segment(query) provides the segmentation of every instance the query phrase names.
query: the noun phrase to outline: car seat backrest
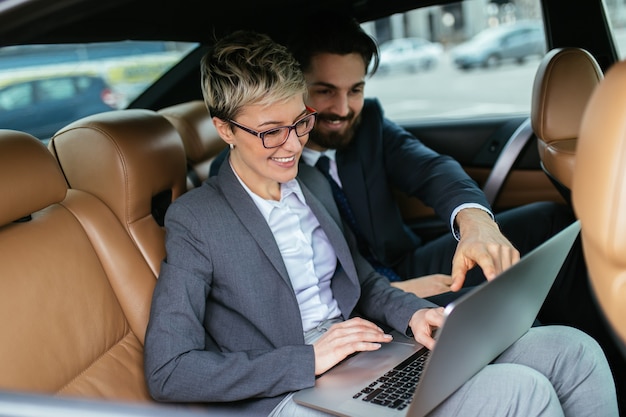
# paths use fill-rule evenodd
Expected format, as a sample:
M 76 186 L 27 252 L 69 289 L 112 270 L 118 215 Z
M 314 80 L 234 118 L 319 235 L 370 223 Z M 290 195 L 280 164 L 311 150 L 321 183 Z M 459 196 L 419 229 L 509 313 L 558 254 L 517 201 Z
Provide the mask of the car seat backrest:
M 577 152 L 576 167 L 573 180 L 572 201 L 577 216 L 581 222 L 583 248 L 593 288 L 600 305 L 623 343 L 626 343 L 626 62 L 622 61 L 613 65 L 607 72 L 606 76 L 595 91 L 583 116 Z
M 159 113 L 165 116 L 179 132 L 184 143 L 188 164 L 188 188 L 197 187 L 208 178 L 211 164 L 217 155 L 226 147 L 226 143 L 221 139 L 216 130 L 204 102 L 200 100 L 195 100 L 160 109 Z
M 538 138 L 538 149 L 543 168 L 546 173 L 569 200 L 569 191 L 571 190 L 577 141 L 583 112 L 593 91 L 604 76 L 594 57 L 588 52 L 580 48 L 568 47 L 554 49 L 548 52 L 541 61 L 536 74 L 533 87 L 531 109 L 531 117 L 532 127 Z
M 69 189 L 56 161 L 42 142 L 25 133 L 8 130 L 0 130 L 0 257 L 0 317 L 3 339 L 0 347 L 0 389 L 131 401 L 146 401 L 150 400 L 143 374 L 143 344 L 155 280 L 151 271 L 116 217 L 99 199 L 83 191 Z
M 184 147 L 178 133 L 164 117 L 151 110 L 128 109 L 101 113 L 81 119 L 60 130 L 50 141 L 49 148 L 56 157 L 71 188 L 84 190 L 95 195 L 107 204 L 121 222 L 147 261 L 155 276 L 159 274 L 160 264 L 165 255 L 163 218 L 170 203 L 186 191 L 186 173 Z

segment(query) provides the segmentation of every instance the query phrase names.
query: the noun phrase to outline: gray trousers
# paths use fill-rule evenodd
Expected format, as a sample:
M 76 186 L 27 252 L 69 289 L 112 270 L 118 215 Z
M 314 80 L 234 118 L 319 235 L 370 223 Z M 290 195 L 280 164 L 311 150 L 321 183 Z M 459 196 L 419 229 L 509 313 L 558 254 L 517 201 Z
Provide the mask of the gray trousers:
M 553 416 L 582 417 L 618 417 L 616 393 L 614 382 L 606 359 L 599 345 L 588 335 L 573 328 L 562 326 L 546 326 L 532 328 L 493 362 L 473 377 L 429 415 L 433 417 L 467 416 L 478 417 L 513 417 Z M 328 417 L 328 414 L 296 404 L 290 394 L 271 412 L 270 417 Z M 307 334 L 308 341 L 315 340 L 326 330 L 321 326 Z

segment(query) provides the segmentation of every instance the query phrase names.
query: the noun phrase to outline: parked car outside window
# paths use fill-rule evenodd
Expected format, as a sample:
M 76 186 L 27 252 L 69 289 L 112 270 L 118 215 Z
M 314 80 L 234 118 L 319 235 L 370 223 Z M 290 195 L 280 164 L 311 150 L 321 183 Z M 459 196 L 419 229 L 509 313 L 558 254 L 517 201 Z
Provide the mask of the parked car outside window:
M 546 50 L 544 33 L 540 22 L 519 22 L 486 29 L 479 33 L 474 37 L 452 49 L 450 53 L 453 62 L 460 69 L 469 69 L 477 67 L 494 67 L 499 65 L 504 61 L 512 61 L 520 64 L 525 62 L 527 58 L 543 56 Z
M 382 74 L 386 74 L 392 71 L 404 71 L 413 72 L 429 70 L 435 67 L 439 62 L 443 55 L 443 46 L 439 43 L 420 38 L 411 37 L 391 40 L 384 43 L 380 46 L 380 63 L 378 71 Z
M 20 130 L 29 133 L 45 142 L 61 128 L 82 117 L 109 110 L 126 108 L 130 102 L 139 96 L 157 79 L 177 63 L 197 44 L 184 42 L 152 41 L 121 41 L 114 42 L 37 45 L 16 45 L 0 48 L 0 128 Z
M 13 81 L 3 84 L 0 80 L 0 127 L 5 128 L 24 131 L 40 139 L 50 138 L 56 131 L 80 117 L 100 112 L 108 111 L 116 108 L 117 96 L 106 82 L 100 76 L 83 74 L 55 77 L 47 77 Z

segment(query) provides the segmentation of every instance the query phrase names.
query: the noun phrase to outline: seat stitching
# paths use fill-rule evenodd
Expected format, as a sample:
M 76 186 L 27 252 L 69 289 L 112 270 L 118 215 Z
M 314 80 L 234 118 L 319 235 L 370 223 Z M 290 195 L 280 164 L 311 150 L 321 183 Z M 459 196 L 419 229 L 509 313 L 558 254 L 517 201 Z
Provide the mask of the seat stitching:
M 73 378 L 69 381 L 57 391 L 58 394 L 70 386 L 91 369 L 113 350 L 116 347 L 120 345 L 123 341 L 128 339 L 131 335 L 134 336 L 134 334 L 129 328 L 125 335 L 122 337 L 108 349 L 103 352 L 102 354 L 92 361 L 90 365 L 84 369 Z

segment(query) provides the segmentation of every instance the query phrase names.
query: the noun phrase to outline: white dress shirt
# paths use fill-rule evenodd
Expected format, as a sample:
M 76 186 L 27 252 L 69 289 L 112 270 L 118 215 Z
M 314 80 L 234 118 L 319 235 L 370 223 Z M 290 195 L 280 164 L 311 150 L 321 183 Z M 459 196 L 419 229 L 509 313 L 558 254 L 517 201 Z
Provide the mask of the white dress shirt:
M 307 205 L 299 184 L 295 179 L 281 185 L 281 201 L 265 200 L 253 192 L 237 177 L 241 184 L 251 197 L 271 229 L 281 254 L 294 290 L 300 310 L 303 328 L 305 332 L 315 327 L 326 320 L 341 317 L 341 312 L 329 286 L 337 264 L 337 259 L 334 249 L 309 206 Z

